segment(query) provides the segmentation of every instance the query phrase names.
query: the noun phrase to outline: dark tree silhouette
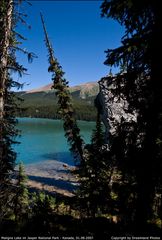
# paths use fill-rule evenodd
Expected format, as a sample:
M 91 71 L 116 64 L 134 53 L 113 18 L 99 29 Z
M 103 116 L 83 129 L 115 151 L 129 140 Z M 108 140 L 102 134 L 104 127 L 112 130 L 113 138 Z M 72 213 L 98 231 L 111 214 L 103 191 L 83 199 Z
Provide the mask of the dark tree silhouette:
M 86 144 L 84 151 L 85 164 L 80 170 L 80 185 L 78 193 L 79 203 L 81 211 L 86 211 L 86 214 L 90 217 L 96 217 L 100 214 L 107 212 L 108 208 L 107 207 L 110 197 L 110 189 L 109 184 L 111 177 L 111 170 L 110 163 L 108 157 L 108 153 L 107 149 L 105 145 L 105 138 L 99 112 L 98 111 L 96 123 L 96 127 L 93 131 L 91 140 L 91 144 Z
M 21 51 L 29 55 L 27 56 L 31 58 L 33 54 L 23 50 L 19 47 L 19 43 L 18 39 L 24 39 L 23 36 L 15 31 L 15 27 L 19 20 L 23 21 L 23 14 L 17 11 L 22 1 L 18 1 L 8 0 L 6 1 L 2 0 L 0 4 L 0 218 L 2 219 L 5 213 L 5 208 L 10 200 L 9 198 L 10 179 L 15 166 L 16 154 L 13 148 L 13 144 L 15 144 L 15 138 L 18 133 L 15 126 L 17 121 L 16 120 L 16 111 L 18 108 L 15 95 L 12 88 L 20 88 L 22 85 L 19 83 L 14 81 L 11 76 L 13 71 L 18 73 L 21 77 L 26 70 L 22 65 L 17 62 L 15 54 L 17 50 Z
M 12 80 L 10 76 L 10 69 L 15 68 L 15 70 L 23 71 L 23 68 L 19 66 L 19 64 L 15 61 L 13 48 L 15 45 L 14 38 L 14 34 L 12 30 L 13 25 L 14 7 L 14 2 L 11 0 L 6 1 L 1 1 L 0 10 L 0 63 L 1 61 L 0 70 L 0 196 L 1 194 L 0 201 L 0 206 L 1 218 L 5 212 L 5 207 L 8 202 L 8 194 L 7 194 L 10 183 L 10 173 L 14 168 L 14 163 L 16 158 L 16 154 L 13 150 L 12 145 L 15 141 L 14 142 L 14 138 L 17 134 L 15 127 L 16 120 L 15 119 L 15 113 L 14 115 L 16 105 L 13 99 L 13 93 L 10 89 L 18 84 Z
M 161 76 L 160 63 L 157 57 L 157 53 L 161 55 L 161 38 L 160 15 L 160 3 L 157 1 L 135 1 L 131 0 L 121 1 L 110 0 L 104 1 L 101 7 L 103 16 L 110 17 L 116 20 L 125 27 L 125 34 L 122 39 L 122 45 L 118 48 L 107 51 L 107 59 L 104 64 L 110 65 L 121 66 L 125 72 L 119 73 L 116 79 L 116 91 L 118 96 L 124 95 L 129 103 L 128 112 L 136 111 L 137 117 L 137 122 L 128 124 L 124 121 L 121 122 L 115 136 L 113 136 L 112 151 L 117 163 L 122 171 L 125 181 L 131 182 L 135 193 L 132 210 L 132 219 L 141 227 L 147 223 L 148 219 L 151 219 L 153 214 L 152 209 L 154 199 L 161 190 L 161 149 L 161 135 L 160 131 L 161 127 L 161 100 L 162 92 L 160 74 Z M 127 209 L 126 205 L 127 201 L 125 201 L 125 208 Z M 158 138 L 159 142 L 157 143 Z

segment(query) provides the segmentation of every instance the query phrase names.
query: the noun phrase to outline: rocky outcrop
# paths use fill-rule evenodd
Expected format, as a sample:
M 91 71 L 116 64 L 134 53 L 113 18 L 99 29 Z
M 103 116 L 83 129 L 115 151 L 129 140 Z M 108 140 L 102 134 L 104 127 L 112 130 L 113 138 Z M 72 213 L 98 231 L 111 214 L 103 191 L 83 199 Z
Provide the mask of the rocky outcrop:
M 96 99 L 96 105 L 99 110 L 103 122 L 105 126 L 105 139 L 108 144 L 109 142 L 109 136 L 115 134 L 117 126 L 118 125 L 124 120 L 124 122 L 130 122 L 135 121 L 136 123 L 137 113 L 134 111 L 130 113 L 128 110 L 129 105 L 124 94 L 120 93 L 120 97 L 116 89 L 117 87 L 116 76 L 106 76 L 99 81 L 99 93 Z

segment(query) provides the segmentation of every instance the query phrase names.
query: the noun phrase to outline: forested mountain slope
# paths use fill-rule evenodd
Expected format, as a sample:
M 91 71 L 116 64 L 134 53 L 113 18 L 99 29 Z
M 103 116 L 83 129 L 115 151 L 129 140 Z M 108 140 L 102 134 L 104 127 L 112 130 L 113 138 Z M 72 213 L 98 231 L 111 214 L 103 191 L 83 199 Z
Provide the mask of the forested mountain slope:
M 48 85 L 35 89 L 29 91 L 17 92 L 16 95 L 17 95 L 24 101 L 20 101 L 20 108 L 24 108 L 24 110 L 22 110 L 18 111 L 17 116 L 22 117 L 36 117 L 51 118 L 58 119 L 59 115 L 57 111 L 57 98 L 55 94 L 55 90 L 51 90 L 51 84 L 48 84 Z M 94 106 L 94 100 L 99 90 L 98 83 L 96 82 L 91 82 L 83 84 L 72 87 L 70 87 L 70 91 L 72 96 L 74 107 L 76 111 L 76 115 L 78 120 L 95 120 L 96 118 L 96 110 Z

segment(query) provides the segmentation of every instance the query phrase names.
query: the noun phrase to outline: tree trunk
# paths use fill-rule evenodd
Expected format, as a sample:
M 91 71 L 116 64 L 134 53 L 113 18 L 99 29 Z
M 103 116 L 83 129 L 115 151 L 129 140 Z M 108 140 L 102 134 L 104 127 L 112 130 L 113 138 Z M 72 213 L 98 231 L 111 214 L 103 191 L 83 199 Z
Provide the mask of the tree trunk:
M 5 103 L 5 95 L 6 87 L 8 76 L 8 72 L 7 68 L 9 59 L 9 49 L 11 33 L 12 20 L 13 4 L 13 0 L 1 0 L 0 3 L 0 223 L 6 213 L 6 208 L 8 201 L 8 197 L 6 193 L 7 192 L 6 179 L 6 172 L 5 170 L 6 160 L 4 157 L 4 152 L 6 151 L 4 147 L 4 141 L 3 137 L 4 133 L 4 125 L 5 115 L 4 111 Z
M 0 40 L 0 170 L 2 168 L 3 160 L 2 162 L 3 154 L 3 131 L 4 113 L 5 91 L 6 84 L 8 76 L 8 69 L 7 71 L 8 62 L 9 46 L 10 42 L 11 30 L 12 20 L 13 4 L 13 0 L 3 0 L 1 1 L 0 12 L 0 16 L 1 14 L 0 21 L 0 29 L 1 33 Z

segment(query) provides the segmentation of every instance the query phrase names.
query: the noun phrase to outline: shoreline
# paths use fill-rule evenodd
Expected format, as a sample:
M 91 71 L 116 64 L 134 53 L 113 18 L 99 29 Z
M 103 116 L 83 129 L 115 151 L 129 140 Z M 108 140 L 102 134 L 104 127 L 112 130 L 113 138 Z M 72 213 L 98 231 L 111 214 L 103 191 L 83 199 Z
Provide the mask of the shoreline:
M 16 118 L 17 120 L 22 119 L 38 119 L 51 120 L 55 120 L 62 121 L 63 122 L 62 118 L 52 118 L 38 117 L 27 116 L 21 117 L 16 116 Z M 95 118 L 94 120 L 90 120 L 76 119 L 77 123 L 78 121 L 81 122 L 79 121 L 83 122 L 94 123 L 96 122 Z
M 74 192 L 77 188 L 78 184 L 78 181 L 76 177 L 72 173 L 75 169 L 75 167 L 56 160 L 48 160 L 37 163 L 33 163 L 24 165 L 25 172 L 28 178 L 27 185 L 31 191 L 43 191 L 48 192 L 48 193 L 53 195 L 57 194 L 68 197 L 72 197 L 75 195 Z M 17 166 L 16 169 L 17 171 Z

